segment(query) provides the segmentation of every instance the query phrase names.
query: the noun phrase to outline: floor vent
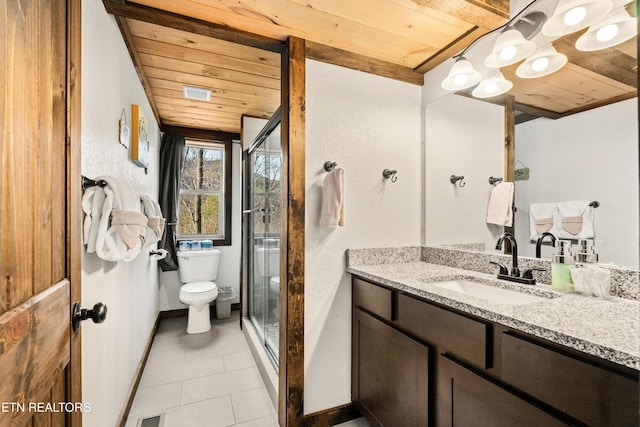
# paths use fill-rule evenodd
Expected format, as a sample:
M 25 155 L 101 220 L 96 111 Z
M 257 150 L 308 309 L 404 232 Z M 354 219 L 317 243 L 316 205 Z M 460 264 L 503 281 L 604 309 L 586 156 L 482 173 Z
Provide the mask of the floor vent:
M 137 427 L 162 427 L 164 422 L 164 413 L 161 414 L 152 416 L 144 418 L 140 418 L 137 424 Z

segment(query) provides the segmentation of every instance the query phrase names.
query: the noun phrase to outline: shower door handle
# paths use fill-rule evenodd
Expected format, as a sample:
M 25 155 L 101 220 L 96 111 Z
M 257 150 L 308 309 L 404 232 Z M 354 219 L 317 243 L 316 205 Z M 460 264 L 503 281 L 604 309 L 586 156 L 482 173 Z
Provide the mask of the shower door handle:
M 263 214 L 265 213 L 265 209 L 263 208 L 253 208 L 255 209 L 244 210 L 243 209 L 242 214 L 251 214 L 257 212 L 262 212 Z

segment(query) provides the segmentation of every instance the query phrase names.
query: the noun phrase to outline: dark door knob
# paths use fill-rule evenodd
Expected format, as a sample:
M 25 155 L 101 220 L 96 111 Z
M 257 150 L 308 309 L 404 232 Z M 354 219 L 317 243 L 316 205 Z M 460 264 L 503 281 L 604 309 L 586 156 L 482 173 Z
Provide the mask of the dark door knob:
M 107 306 L 102 303 L 96 303 L 93 307 L 93 309 L 85 309 L 81 308 L 80 302 L 76 302 L 74 306 L 73 313 L 72 321 L 73 331 L 77 330 L 80 326 L 80 322 L 87 319 L 92 319 L 94 323 L 102 323 L 106 319 L 107 315 Z

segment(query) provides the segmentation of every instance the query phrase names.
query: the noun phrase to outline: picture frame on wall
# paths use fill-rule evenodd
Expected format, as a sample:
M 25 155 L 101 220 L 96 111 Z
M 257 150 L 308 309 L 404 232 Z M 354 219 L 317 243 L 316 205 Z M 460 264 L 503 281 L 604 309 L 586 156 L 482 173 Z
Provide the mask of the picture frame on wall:
M 131 145 L 130 149 L 131 153 L 131 160 L 137 165 L 141 167 L 148 168 L 149 134 L 149 124 L 138 104 L 132 104 L 132 120 Z
M 125 109 L 123 108 L 121 117 L 119 121 L 119 143 L 127 149 L 129 148 L 130 134 L 130 127 L 126 120 Z

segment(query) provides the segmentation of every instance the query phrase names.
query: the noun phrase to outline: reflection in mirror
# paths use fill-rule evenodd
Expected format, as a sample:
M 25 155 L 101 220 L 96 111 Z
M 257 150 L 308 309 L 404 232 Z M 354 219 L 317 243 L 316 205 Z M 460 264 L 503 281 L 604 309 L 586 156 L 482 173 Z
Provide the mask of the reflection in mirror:
M 516 234 L 522 256 L 535 256 L 535 243 L 530 240 L 531 231 L 529 226 L 530 208 L 531 203 L 575 201 L 600 201 L 600 206 L 593 210 L 595 248 L 601 263 L 610 263 L 638 269 L 639 256 L 639 217 L 638 119 L 637 99 L 630 99 L 555 120 L 541 118 L 516 125 L 516 159 L 530 169 L 529 179 L 516 181 L 515 204 L 518 208 L 515 216 Z M 553 248 L 543 246 L 542 256 L 546 258 L 552 256 Z
M 637 269 L 639 256 L 638 120 L 637 97 L 554 120 L 541 118 L 516 125 L 516 169 L 523 168 L 520 162 L 529 168 L 529 179 L 516 181 L 515 204 L 518 209 L 515 215 L 515 231 L 520 255 L 535 257 L 535 242 L 529 239 L 529 207 L 530 203 L 582 200 L 597 200 L 601 204 L 595 211 L 595 247 L 601 262 Z M 449 94 L 425 106 L 426 145 L 425 150 L 425 190 L 424 240 L 427 245 L 494 252 L 495 243 L 504 228 L 486 223 L 487 205 L 493 186 L 488 183 L 488 177 L 504 177 L 504 107 L 457 95 Z M 463 188 L 454 187 L 447 181 L 452 169 L 464 174 L 467 185 Z M 542 249 L 542 257 L 548 259 L 554 251 L 546 242 Z

